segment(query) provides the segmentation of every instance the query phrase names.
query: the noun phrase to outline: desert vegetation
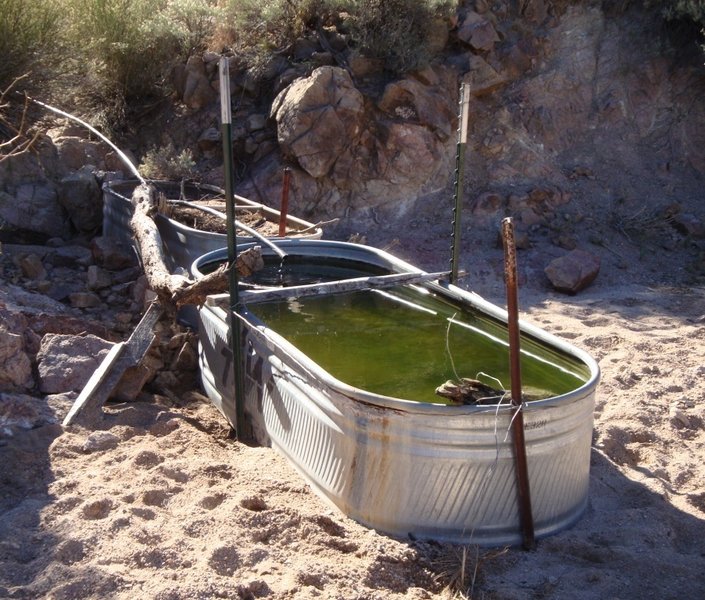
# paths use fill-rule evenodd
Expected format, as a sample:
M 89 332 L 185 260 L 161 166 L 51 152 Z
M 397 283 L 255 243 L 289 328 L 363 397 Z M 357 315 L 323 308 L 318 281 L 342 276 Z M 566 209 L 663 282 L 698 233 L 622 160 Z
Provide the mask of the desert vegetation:
M 460 0 L 156 0 L 0 0 L 0 90 L 6 90 L 18 77 L 27 76 L 17 88 L 37 92 L 46 100 L 57 96 L 91 114 L 92 121 L 109 129 L 128 122 L 133 115 L 169 93 L 169 75 L 174 65 L 204 51 L 235 54 L 255 78 L 265 77 L 272 60 L 295 61 L 296 40 L 334 38 L 336 44 L 382 61 L 384 68 L 395 75 L 425 66 L 439 50 L 433 40 L 438 23 L 451 18 Z M 665 0 L 659 4 L 650 4 L 668 19 L 684 19 L 705 27 L 705 3 L 701 0 Z
M 345 45 L 357 48 L 368 56 L 382 58 L 391 71 L 404 71 L 421 66 L 432 57 L 428 43 L 435 18 L 449 18 L 457 3 L 452 0 L 211 0 L 0 0 L 0 53 L 4 58 L 0 70 L 0 89 L 6 89 L 17 77 L 28 75 L 22 88 L 33 91 L 41 90 L 43 98 L 58 96 L 90 112 L 93 121 L 109 128 L 130 119 L 130 110 L 140 110 L 169 93 L 169 75 L 174 65 L 206 50 L 236 54 L 255 77 L 266 75 L 268 63 L 279 56 L 293 61 L 295 40 L 323 35 L 323 31 L 336 32 Z

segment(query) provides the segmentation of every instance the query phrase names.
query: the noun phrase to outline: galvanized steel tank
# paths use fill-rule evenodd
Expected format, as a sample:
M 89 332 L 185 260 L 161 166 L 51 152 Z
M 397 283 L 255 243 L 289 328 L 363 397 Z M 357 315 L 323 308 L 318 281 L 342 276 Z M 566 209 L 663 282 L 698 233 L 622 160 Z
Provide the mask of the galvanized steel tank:
M 508 405 L 478 406 L 441 406 L 375 394 L 340 382 L 246 309 L 240 316 L 245 359 L 245 409 L 259 442 L 277 447 L 321 496 L 357 521 L 393 536 L 493 545 L 521 543 L 521 538 Z M 599 379 L 599 367 L 588 354 L 530 324 L 521 322 L 522 335 L 574 359 L 585 371 L 585 383 L 568 393 L 524 404 L 525 435 L 534 524 L 537 537 L 553 534 L 577 521 L 587 503 L 595 389 Z M 234 423 L 235 411 L 226 296 L 212 297 L 200 310 L 200 365 L 204 390 L 228 420 Z M 394 272 L 421 272 L 413 266 L 374 248 L 338 242 L 293 240 L 280 243 L 283 250 L 298 257 L 332 256 Z M 476 295 L 451 286 L 434 283 L 423 285 L 505 323 L 507 313 Z M 225 250 L 201 257 L 194 265 L 195 273 L 205 264 L 225 257 Z
M 182 224 L 157 213 L 155 219 L 169 262 L 169 268 L 173 270 L 179 267 L 187 271 L 200 256 L 228 245 L 226 234 L 199 230 Z M 132 234 L 130 228 L 130 222 L 133 212 L 131 196 L 139 182 L 136 180 L 112 181 L 103 184 L 103 234 L 127 244 L 132 244 Z M 189 200 L 194 200 L 204 197 L 217 198 L 224 198 L 224 191 L 215 186 L 190 182 L 183 186 Z M 287 227 L 291 230 L 307 230 L 307 233 L 299 234 L 302 239 L 319 239 L 322 235 L 322 229 L 302 219 L 287 215 Z M 239 196 L 236 199 L 237 206 L 249 208 L 262 213 L 270 221 L 278 223 L 281 212 Z M 182 192 L 181 183 L 165 181 L 153 181 L 152 184 L 171 198 L 179 198 Z M 238 235 L 238 242 L 245 243 L 253 241 L 252 237 Z

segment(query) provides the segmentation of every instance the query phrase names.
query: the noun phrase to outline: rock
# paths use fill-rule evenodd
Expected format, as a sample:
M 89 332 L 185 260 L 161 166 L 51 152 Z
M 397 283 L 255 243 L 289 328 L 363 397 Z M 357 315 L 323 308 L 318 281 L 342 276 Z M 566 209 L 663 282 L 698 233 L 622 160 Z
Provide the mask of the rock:
M 352 52 L 348 57 L 348 63 L 353 75 L 357 79 L 362 79 L 382 73 L 384 69 L 384 59 L 366 57 L 356 52 Z
M 473 11 L 468 11 L 458 28 L 457 35 L 459 39 L 467 44 L 476 51 L 482 51 L 489 52 L 500 39 L 494 26 L 487 18 Z
M 455 107 L 447 94 L 441 93 L 415 79 L 409 78 L 391 83 L 386 86 L 382 97 L 378 103 L 379 108 L 395 118 L 412 121 L 427 126 L 438 135 L 440 139 L 445 140 L 450 137 L 455 116 Z
M 5 284 L 0 287 L 0 304 L 9 311 L 20 313 L 24 315 L 65 314 L 68 310 L 66 306 L 42 294 L 26 291 L 19 287 L 11 284 Z
M 79 308 L 93 308 L 101 305 L 101 299 L 96 294 L 89 292 L 75 292 L 69 294 L 69 300 L 72 307 Z
M 116 448 L 119 443 L 120 438 L 114 434 L 107 431 L 95 431 L 89 434 L 82 446 L 83 452 L 88 453 L 98 452 Z
M 474 201 L 472 205 L 472 213 L 474 216 L 487 217 L 501 216 L 506 205 L 506 199 L 501 195 L 494 192 L 486 192 L 479 195 Z
M 102 225 L 103 213 L 102 192 L 95 176 L 90 170 L 83 170 L 62 178 L 58 185 L 58 201 L 63 206 L 75 228 L 82 233 L 96 232 Z
M 68 237 L 70 233 L 70 226 L 68 217 L 65 211 L 58 201 L 56 189 L 51 183 L 28 183 L 19 186 L 14 194 L 0 191 L 0 222 L 11 228 L 44 234 L 50 237 Z
M 689 428 L 691 427 L 691 422 L 689 417 L 684 410 L 683 410 L 676 404 L 671 404 L 669 407 L 669 419 L 674 426 L 678 428 L 680 427 Z
M 137 266 L 137 256 L 133 247 L 125 244 L 118 240 L 104 236 L 100 236 L 92 239 L 90 245 L 90 249 L 95 262 L 100 265 L 109 270 L 120 270 Z
M 437 166 L 442 162 L 443 147 L 437 142 L 436 137 L 428 128 L 406 123 L 391 123 L 386 128 L 384 154 L 377 155 L 381 162 L 379 166 L 380 171 L 374 174 L 380 179 L 384 179 L 385 184 L 410 186 L 418 189 L 429 180 Z
M 90 249 L 83 246 L 69 245 L 71 246 L 61 246 L 51 251 L 47 256 L 47 262 L 55 267 L 66 267 L 75 268 L 77 265 L 86 267 L 92 264 L 94 260 L 93 255 Z
M 32 429 L 48 424 L 54 424 L 59 420 L 47 401 L 24 394 L 0 393 L 0 429 L 15 428 L 27 430 Z
M 209 156 L 214 156 L 216 152 L 220 149 L 222 143 L 220 131 L 214 127 L 210 127 L 202 132 L 197 141 L 198 148 L 205 154 Z
M 310 59 L 313 54 L 319 50 L 319 44 L 309 39 L 303 38 L 298 38 L 293 42 L 292 54 L 295 61 L 305 61 Z
M 582 250 L 577 249 L 564 256 L 553 260 L 544 271 L 554 288 L 558 291 L 574 294 L 585 288 L 593 282 L 599 273 L 600 265 L 600 258 Z
M 278 95 L 275 99 L 270 113 L 277 123 L 277 135 L 282 152 L 293 158 L 313 177 L 321 177 L 327 174 L 341 154 L 351 145 L 360 132 L 362 116 L 364 111 L 362 94 L 356 89 L 347 71 L 334 67 L 326 66 L 315 69 L 309 77 L 297 80 Z
M 23 336 L 19 333 L 12 332 L 0 321 L 0 388 L 18 390 L 31 388 L 34 384 L 31 361 L 26 351 Z
M 47 272 L 43 264 L 41 259 L 37 254 L 31 253 L 32 254 L 21 255 L 17 257 L 16 261 L 24 276 L 29 279 L 38 280 L 45 279 L 47 275 Z
M 98 165 L 101 161 L 101 148 L 98 142 L 91 141 L 77 136 L 60 136 L 54 140 L 61 163 L 71 170 L 77 170 L 81 169 L 87 165 Z
M 205 107 L 215 96 L 215 92 L 210 83 L 203 60 L 200 56 L 194 55 L 188 59 L 183 76 L 183 90 L 182 99 L 185 105 L 192 109 L 196 110 Z M 179 88 L 182 81 L 179 81 Z
M 111 275 L 109 272 L 95 265 L 88 266 L 86 284 L 89 290 L 98 290 L 110 287 L 113 284 Z
M 248 116 L 246 123 L 247 131 L 250 132 L 261 130 L 265 128 L 267 119 L 267 115 L 259 113 L 255 113 Z
M 139 364 L 127 369 L 121 378 L 111 396 L 115 400 L 126 402 L 134 401 L 142 390 L 145 384 L 155 377 L 156 370 L 152 364 L 148 361 L 143 361 Z
M 312 53 L 311 59 L 312 65 L 319 66 L 334 65 L 335 61 L 334 57 L 331 53 L 326 51 Z
M 178 372 L 185 371 L 195 371 L 198 367 L 198 354 L 189 343 L 184 343 L 174 360 L 171 366 L 171 369 Z
M 44 393 L 57 393 L 82 390 L 107 353 L 113 345 L 112 343 L 93 335 L 80 336 L 57 334 L 47 334 L 42 339 L 41 344 L 37 357 L 37 368 L 39 379 L 39 389 Z
M 469 83 L 471 93 L 476 96 L 483 96 L 491 93 L 507 83 L 510 79 L 508 75 L 503 72 L 499 72 L 484 59 L 480 56 L 470 54 L 468 60 L 468 71 L 464 78 Z

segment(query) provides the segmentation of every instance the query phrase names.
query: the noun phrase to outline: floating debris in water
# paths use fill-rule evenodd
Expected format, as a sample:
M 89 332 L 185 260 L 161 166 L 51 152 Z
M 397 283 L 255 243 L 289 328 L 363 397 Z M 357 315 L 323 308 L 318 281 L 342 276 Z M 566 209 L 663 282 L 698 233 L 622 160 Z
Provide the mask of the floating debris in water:
M 499 404 L 507 392 L 504 390 L 499 390 L 485 384 L 476 379 L 466 378 L 461 378 L 460 381 L 448 380 L 436 389 L 436 394 L 442 397 L 447 398 L 454 404 L 462 405 L 475 404 Z

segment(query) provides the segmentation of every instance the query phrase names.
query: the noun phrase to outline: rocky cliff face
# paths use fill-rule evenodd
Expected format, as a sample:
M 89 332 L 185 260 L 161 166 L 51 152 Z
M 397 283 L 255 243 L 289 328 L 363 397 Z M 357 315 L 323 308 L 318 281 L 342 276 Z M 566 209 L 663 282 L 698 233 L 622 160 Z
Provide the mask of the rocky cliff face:
M 282 165 L 294 165 L 294 207 L 308 217 L 341 217 L 341 232 L 374 227 L 382 220 L 406 219 L 419 203 L 434 206 L 448 201 L 452 193 L 459 82 L 468 81 L 472 89 L 470 142 L 466 153 L 464 203 L 475 219 L 497 218 L 509 213 L 524 219 L 525 230 L 545 220 L 546 206 L 527 214 L 536 203 L 527 199 L 532 192 L 551 195 L 549 211 L 568 203 L 584 213 L 596 206 L 605 218 L 628 219 L 641 210 L 655 211 L 698 195 L 705 167 L 704 91 L 705 71 L 695 39 L 671 35 L 661 18 L 636 7 L 624 13 L 598 4 L 563 6 L 538 0 L 525 3 L 520 14 L 507 3 L 476 2 L 474 8 L 461 9 L 451 30 L 444 59 L 429 69 L 383 85 L 358 64 L 322 67 L 284 87 L 274 102 L 268 123 L 276 132 L 278 147 L 253 164 L 239 191 L 274 204 L 278 202 Z
M 547 223 L 558 206 L 569 205 L 570 210 L 626 219 L 647 207 L 650 212 L 698 196 L 705 167 L 705 72 L 696 42 L 669 35 L 661 19 L 636 6 L 625 12 L 594 3 L 567 6 L 542 0 L 529 0 L 518 7 L 502 1 L 492 4 L 479 0 L 458 10 L 457 17 L 438 37 L 446 51 L 430 68 L 390 81 L 378 65 L 355 54 L 331 31 L 319 47 L 309 42 L 297 50 L 299 62 L 273 61 L 266 82 L 252 80 L 233 57 L 231 65 L 235 152 L 240 179 L 236 192 L 277 207 L 281 193 L 283 167 L 292 167 L 290 211 L 312 220 L 339 218 L 337 237 L 385 224 L 403 226 L 420 211 L 426 216 L 448 221 L 455 160 L 459 82 L 468 81 L 472 90 L 470 134 L 465 167 L 464 206 L 475 222 L 513 214 L 524 230 Z M 49 237 L 91 230 L 95 224 L 70 222 L 59 181 L 82 164 L 92 164 L 97 171 L 116 169 L 115 156 L 71 127 L 53 129 L 45 143 L 57 146 L 40 153 L 45 169 L 31 169 L 27 182 L 16 176 L 22 161 L 5 161 L 0 182 L 0 215 L 4 229 L 33 229 Z M 203 179 L 222 186 L 216 54 L 193 58 L 174 72 L 176 103 L 129 142 L 115 141 L 138 155 L 147 148 L 167 144 L 193 150 Z

